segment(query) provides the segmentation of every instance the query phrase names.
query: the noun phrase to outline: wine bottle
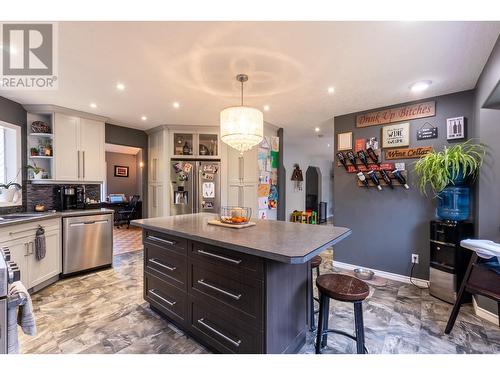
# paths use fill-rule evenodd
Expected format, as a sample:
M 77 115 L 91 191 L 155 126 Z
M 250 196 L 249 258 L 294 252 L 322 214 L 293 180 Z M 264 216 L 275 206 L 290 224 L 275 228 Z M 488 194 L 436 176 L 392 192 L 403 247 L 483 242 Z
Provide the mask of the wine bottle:
M 346 154 L 348 159 L 352 165 L 353 165 L 357 172 L 359 170 L 358 168 L 356 159 L 357 159 L 355 155 L 352 151 L 348 151 Z
M 379 172 L 383 179 L 386 183 L 391 189 L 394 189 L 394 187 L 391 179 L 388 174 L 386 170 L 382 169 L 380 169 Z
M 363 164 L 367 169 L 368 170 L 370 169 L 368 163 L 368 158 L 364 150 L 362 150 L 358 151 L 358 157 Z
M 357 175 L 358 179 L 365 185 L 363 186 L 369 187 L 369 184 L 367 179 L 366 178 L 366 177 L 363 172 L 358 172 Z
M 345 156 L 342 152 L 338 152 L 337 155 L 337 157 L 339 161 L 344 167 L 347 172 L 348 170 L 347 162 Z
M 382 189 L 380 182 L 377 176 L 376 175 L 375 171 L 372 170 L 368 172 L 368 175 L 372 181 L 376 186 L 379 191 L 383 190 Z
M 372 148 L 370 147 L 371 148 L 367 148 L 366 151 L 371 160 L 378 165 L 380 164 L 379 159 L 378 161 L 378 156 Z
M 398 169 L 396 169 L 392 171 L 392 173 L 397 180 L 406 188 L 404 189 L 408 189 L 410 188 L 404 176 L 402 175 L 400 170 Z

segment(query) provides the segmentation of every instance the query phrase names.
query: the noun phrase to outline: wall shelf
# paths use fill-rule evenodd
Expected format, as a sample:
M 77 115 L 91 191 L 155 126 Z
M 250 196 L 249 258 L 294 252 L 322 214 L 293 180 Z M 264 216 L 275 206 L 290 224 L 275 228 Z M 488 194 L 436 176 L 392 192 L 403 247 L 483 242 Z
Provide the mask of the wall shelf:
M 52 156 L 29 156 L 30 159 L 51 159 L 54 157 Z
M 29 133 L 29 136 L 36 137 L 42 137 L 49 138 L 53 138 L 53 134 L 51 133 Z

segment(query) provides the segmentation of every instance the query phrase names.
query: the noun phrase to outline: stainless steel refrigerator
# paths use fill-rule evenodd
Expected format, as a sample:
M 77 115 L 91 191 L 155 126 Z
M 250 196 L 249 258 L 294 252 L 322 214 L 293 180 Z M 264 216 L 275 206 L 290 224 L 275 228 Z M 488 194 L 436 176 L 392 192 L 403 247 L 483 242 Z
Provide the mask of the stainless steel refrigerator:
M 219 213 L 221 201 L 220 176 L 220 161 L 214 161 L 176 160 L 172 160 L 170 173 L 171 179 L 171 215 L 188 214 L 202 212 Z

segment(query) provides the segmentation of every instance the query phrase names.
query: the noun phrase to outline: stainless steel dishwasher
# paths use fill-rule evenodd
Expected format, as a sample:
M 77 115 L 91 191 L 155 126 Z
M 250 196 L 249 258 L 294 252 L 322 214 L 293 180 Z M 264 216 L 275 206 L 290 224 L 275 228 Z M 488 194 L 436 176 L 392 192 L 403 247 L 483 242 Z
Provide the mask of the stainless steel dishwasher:
M 111 265 L 113 256 L 113 214 L 100 214 L 98 215 L 76 216 L 63 218 L 63 275 L 71 274 L 73 273 Z

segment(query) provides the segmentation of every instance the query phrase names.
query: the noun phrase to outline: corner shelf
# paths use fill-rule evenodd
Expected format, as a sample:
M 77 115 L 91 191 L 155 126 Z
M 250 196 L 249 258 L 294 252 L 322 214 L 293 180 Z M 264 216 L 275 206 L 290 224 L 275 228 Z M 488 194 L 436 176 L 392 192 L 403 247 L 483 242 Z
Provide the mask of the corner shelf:
M 28 156 L 28 158 L 33 159 L 51 159 L 54 157 L 52 156 Z
M 40 137 L 53 138 L 53 134 L 51 133 L 29 133 L 29 136 L 36 137 Z

